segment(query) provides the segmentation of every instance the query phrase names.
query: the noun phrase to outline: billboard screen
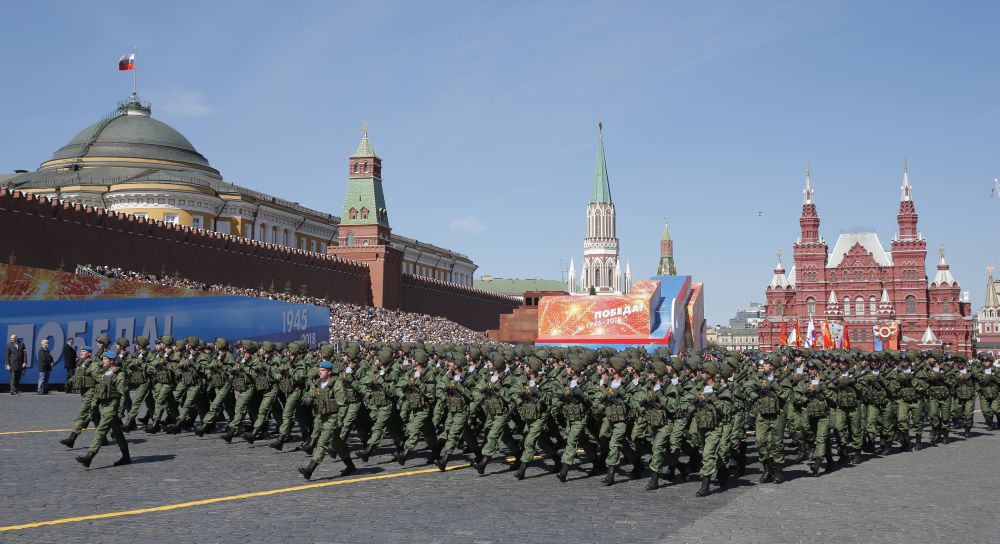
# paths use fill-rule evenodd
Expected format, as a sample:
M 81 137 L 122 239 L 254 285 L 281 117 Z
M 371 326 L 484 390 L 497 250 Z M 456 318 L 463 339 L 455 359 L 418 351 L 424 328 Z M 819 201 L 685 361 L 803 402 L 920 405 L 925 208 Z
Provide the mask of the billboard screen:
M 313 345 L 329 338 L 329 308 L 245 297 L 223 296 L 200 297 L 70 300 L 42 300 L 0 301 L 0 330 L 6 339 L 15 334 L 22 340 L 29 353 L 30 366 L 22 376 L 22 383 L 37 382 L 37 355 L 42 339 L 48 338 L 51 353 L 56 361 L 49 383 L 64 383 L 65 369 L 62 363 L 62 351 L 67 338 L 74 338 L 76 346 L 93 345 L 96 338 L 106 334 L 114 340 L 121 336 L 132 340 L 141 335 L 151 339 L 167 334 L 179 338 L 187 337 L 268 340 L 280 341 L 307 340 Z M 7 383 L 10 374 L 0 364 L 0 383 Z
M 538 327 L 538 338 L 543 339 L 603 338 L 610 337 L 649 337 L 653 323 L 652 314 L 655 302 L 659 300 L 659 281 L 653 280 L 638 281 L 627 295 L 578 296 L 543 297 L 539 302 Z

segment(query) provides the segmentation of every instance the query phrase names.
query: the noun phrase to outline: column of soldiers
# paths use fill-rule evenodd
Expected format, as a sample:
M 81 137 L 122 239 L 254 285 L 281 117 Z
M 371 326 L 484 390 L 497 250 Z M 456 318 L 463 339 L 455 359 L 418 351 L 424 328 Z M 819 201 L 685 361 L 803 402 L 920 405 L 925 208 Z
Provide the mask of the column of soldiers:
M 96 349 L 84 346 L 73 383 L 83 398 L 72 432 L 62 443 L 71 448 L 81 430 L 93 421 L 98 430 L 87 454 L 76 459 L 87 467 L 110 432 L 122 451 L 121 465 L 131 461 L 122 432 L 138 431 L 141 421 L 147 433 L 193 431 L 198 437 L 217 431 L 225 416 L 221 438 L 228 443 L 239 437 L 249 443 L 275 436 L 267 445 L 279 451 L 291 442 L 295 428 L 310 462 L 297 470 L 308 480 L 327 455 L 341 459 L 344 476 L 357 470 L 351 455 L 366 463 L 388 438 L 396 461 L 403 466 L 426 446 L 428 461 L 443 471 L 454 456 L 468 455 L 477 474 L 486 476 L 489 463 L 505 459 L 500 449 L 505 446 L 515 478 L 524 479 L 531 464 L 551 462 L 551 470 L 562 483 L 585 461 L 605 485 L 613 485 L 624 465 L 632 478 L 650 477 L 645 488 L 655 491 L 663 481 L 684 482 L 693 474 L 701 481 L 697 496 L 709 495 L 713 481 L 720 489 L 745 472 L 750 434 L 763 468 L 760 483 L 783 482 L 787 452 L 794 452 L 815 476 L 876 456 L 949 442 L 954 427 L 970 438 L 977 399 L 988 430 L 996 430 L 1000 419 L 1000 363 L 987 354 L 975 359 L 934 351 L 879 352 L 785 349 L 770 354 L 694 351 L 677 357 L 664 348 L 652 353 L 639 349 L 538 348 L 531 346 L 426 344 L 322 344 L 312 349 L 304 342 L 206 341 L 193 337 L 179 340 L 164 335 L 152 344 L 142 336 L 133 342 L 100 338 Z

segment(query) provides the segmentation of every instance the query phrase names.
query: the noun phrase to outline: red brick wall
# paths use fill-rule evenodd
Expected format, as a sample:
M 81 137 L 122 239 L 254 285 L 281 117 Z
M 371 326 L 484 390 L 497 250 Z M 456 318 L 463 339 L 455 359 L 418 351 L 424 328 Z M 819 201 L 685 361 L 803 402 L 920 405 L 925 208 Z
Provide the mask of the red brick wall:
M 46 199 L 0 190 L 0 259 L 20 265 L 72 272 L 80 264 L 106 265 L 153 273 L 174 273 L 193 280 L 254 288 L 284 290 L 289 284 L 293 293 L 299 293 L 304 284 L 308 294 L 333 300 L 371 306 L 371 298 L 368 268 L 359 263 L 241 238 L 150 221 L 129 215 L 55 202 Z
M 445 317 L 468 328 L 479 331 L 498 328 L 500 321 L 500 315 L 511 313 L 523 303 L 519 297 L 510 297 L 408 274 L 402 274 L 401 309 L 408 312 L 416 312 Z

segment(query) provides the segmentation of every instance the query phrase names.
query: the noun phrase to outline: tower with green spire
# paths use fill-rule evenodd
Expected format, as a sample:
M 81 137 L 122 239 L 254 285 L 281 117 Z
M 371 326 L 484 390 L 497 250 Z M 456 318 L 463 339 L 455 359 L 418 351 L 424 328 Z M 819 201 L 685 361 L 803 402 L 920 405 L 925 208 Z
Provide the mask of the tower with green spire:
M 677 274 L 673 256 L 673 246 L 669 228 L 669 224 L 665 222 L 660 244 L 660 259 L 656 276 L 676 276 Z
M 345 198 L 338 235 L 338 241 L 341 246 L 360 246 L 389 245 L 391 232 L 382 185 L 381 172 L 381 159 L 376 155 L 368 134 L 367 127 L 363 127 L 364 134 L 355 154 L 349 158 L 349 173 Z
M 595 169 L 590 200 L 587 206 L 587 235 L 584 242 L 584 261 L 579 286 L 583 292 L 593 291 L 598 294 L 620 294 L 627 291 L 628 287 L 623 280 L 619 260 L 619 241 L 617 237 L 615 207 L 612 199 L 603 140 L 603 125 L 599 123 L 599 138 Z

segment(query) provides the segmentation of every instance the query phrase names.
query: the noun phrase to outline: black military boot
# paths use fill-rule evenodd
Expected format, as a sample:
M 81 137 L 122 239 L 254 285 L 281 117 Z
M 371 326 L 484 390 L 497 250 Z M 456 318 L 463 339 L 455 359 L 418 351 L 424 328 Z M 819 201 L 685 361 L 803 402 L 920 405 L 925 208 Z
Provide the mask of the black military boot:
M 123 450 L 120 459 L 119 459 L 113 463 L 113 466 L 123 466 L 131 464 L 131 460 L 129 452 L 127 450 Z
M 845 446 L 841 446 L 839 450 L 838 462 L 841 466 L 845 466 L 849 463 L 850 455 L 849 451 L 849 447 Z
M 809 463 L 809 467 L 814 477 L 818 477 L 820 472 L 820 464 L 819 459 L 814 459 Z
M 165 426 L 165 432 L 168 434 L 175 435 L 181 433 L 181 425 L 180 422 Z
M 667 471 L 663 476 L 667 481 L 673 482 L 676 478 L 676 467 L 673 465 L 669 465 Z
M 307 480 L 311 479 L 312 474 L 319 464 L 311 459 L 306 467 L 298 467 L 298 471 Z
M 63 439 L 59 440 L 59 442 L 69 448 L 73 448 L 75 441 L 79 435 L 79 433 L 71 432 L 70 435 Z
M 678 463 L 677 468 L 679 472 L 679 482 L 686 482 L 688 479 L 690 471 L 690 466 L 685 463 Z
M 773 465 L 771 461 L 763 461 L 763 472 L 759 480 L 759 483 L 768 483 L 772 481 L 773 477 Z
M 747 457 L 746 453 L 747 449 L 747 445 L 745 441 L 741 444 L 736 460 L 737 466 L 737 474 L 741 476 L 745 475 L 746 466 L 747 462 Z
M 363 462 L 367 463 L 370 457 L 375 449 L 375 445 L 369 445 L 364 448 L 358 452 L 358 458 Z
M 563 464 L 560 458 L 556 457 L 554 459 L 553 457 L 554 465 L 554 471 L 557 473 L 562 471 L 563 465 Z
M 250 432 L 244 432 L 243 437 L 244 439 L 247 443 L 252 445 L 256 439 L 257 438 L 255 434 L 256 433 Z
M 159 422 L 155 422 L 154 424 L 146 426 L 145 431 L 149 434 L 156 434 L 160 432 L 161 428 L 161 426 Z
M 608 465 L 607 470 L 606 476 L 600 481 L 606 486 L 612 486 L 615 482 L 615 478 L 617 466 L 615 465 Z
M 567 464 L 563 464 L 559 471 L 557 475 L 558 479 L 562 482 L 566 482 L 570 466 L 571 465 Z
M 851 460 L 851 464 L 853 465 L 857 465 L 861 463 L 862 459 L 861 451 L 856 449 L 853 453 Z
M 351 457 L 347 457 L 345 461 L 345 468 L 340 472 L 340 476 L 343 477 L 348 476 L 356 472 L 357 469 L 356 466 L 350 458 Z
M 1000 430 L 1000 420 L 999 420 L 991 422 L 990 430 L 997 431 L 995 430 Z
M 136 431 L 138 428 L 136 418 L 135 417 L 129 419 L 126 425 L 123 430 L 127 433 L 129 432 Z
M 803 439 L 799 444 L 799 453 L 797 459 L 800 462 L 806 461 L 809 457 L 810 453 L 810 449 L 807 444 Z
M 211 433 L 214 427 L 215 423 L 208 423 L 202 422 L 195 431 L 196 436 L 203 437 L 207 433 Z
M 716 478 L 717 478 L 717 482 L 720 487 L 724 487 L 728 482 L 730 475 L 730 471 L 728 466 L 724 465 L 718 468 Z
M 636 461 L 633 465 L 632 472 L 631 470 L 630 477 L 633 479 L 637 479 L 642 477 L 644 472 L 644 465 L 640 462 Z
M 833 473 L 835 465 L 833 460 L 832 453 L 828 450 L 826 454 L 825 460 L 825 464 L 824 473 L 826 474 Z
M 489 462 L 489 458 L 485 456 L 481 456 L 477 461 L 473 463 L 473 467 L 480 476 L 485 476 L 485 470 Z
M 645 487 L 646 490 L 650 491 L 655 490 L 659 488 L 659 481 L 660 473 L 657 471 L 653 471 L 649 480 Z
M 312 455 L 313 452 L 318 442 L 318 436 L 314 438 L 312 437 L 306 437 L 305 441 L 301 445 L 302 451 L 308 455 Z
M 773 464 L 772 467 L 773 480 L 772 480 L 774 484 L 779 484 L 783 483 L 784 479 L 782 468 L 781 464 Z
M 702 477 L 701 485 L 699 489 L 696 493 L 696 497 L 705 497 L 711 493 L 710 488 L 710 477 Z
M 76 458 L 74 459 L 85 467 L 89 468 L 93 459 L 96 455 L 92 453 L 88 452 L 85 454 L 74 457 Z
M 281 451 L 283 448 L 283 444 L 288 441 L 290 437 L 287 435 L 279 435 L 276 439 L 268 444 L 268 446 L 276 450 Z
M 602 460 L 594 461 L 591 469 L 588 476 L 597 476 L 602 474 L 606 472 L 607 468 L 606 463 Z
M 450 453 L 445 453 L 440 456 L 435 464 L 440 471 L 445 471 L 447 467 L 447 463 L 450 457 Z
M 971 428 L 969 427 L 965 427 L 963 433 L 963 438 L 967 439 L 971 438 Z
M 107 435 L 101 437 L 101 445 L 102 447 L 111 445 L 110 444 L 110 442 L 107 436 Z
M 144 417 L 140 418 L 138 421 L 141 425 L 146 426 L 151 418 L 151 414 L 147 413 Z
M 909 451 L 911 447 L 910 439 L 908 432 L 903 432 L 900 439 L 901 445 L 901 451 Z
M 525 475 L 527 467 L 527 463 L 521 463 L 519 467 L 516 472 L 515 476 L 517 480 L 523 480 L 525 477 Z
M 231 443 L 234 436 L 236 432 L 236 429 L 230 426 L 226 431 L 220 438 L 227 442 L 227 443 Z

